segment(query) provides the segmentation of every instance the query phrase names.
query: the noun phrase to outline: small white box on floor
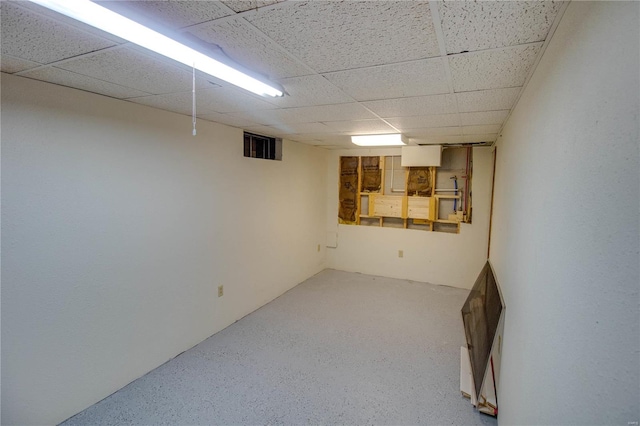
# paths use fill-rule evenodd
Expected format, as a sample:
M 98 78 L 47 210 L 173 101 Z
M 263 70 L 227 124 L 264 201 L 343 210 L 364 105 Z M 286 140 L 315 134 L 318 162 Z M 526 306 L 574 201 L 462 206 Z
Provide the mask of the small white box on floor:
M 469 398 L 474 406 L 476 405 L 475 390 L 474 390 L 472 373 L 471 366 L 468 349 L 463 346 L 460 349 L 460 388 L 461 392 L 464 397 Z

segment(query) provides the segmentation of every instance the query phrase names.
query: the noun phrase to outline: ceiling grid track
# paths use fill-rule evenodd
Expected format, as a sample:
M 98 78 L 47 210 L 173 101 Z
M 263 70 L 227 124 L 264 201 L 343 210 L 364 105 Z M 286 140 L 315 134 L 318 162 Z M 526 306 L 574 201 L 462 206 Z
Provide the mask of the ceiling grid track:
M 183 32 L 208 26 L 214 23 L 222 23 L 240 18 L 244 18 L 246 16 L 251 16 L 256 14 L 262 12 L 283 7 L 287 7 L 293 4 L 293 1 L 285 0 L 280 2 L 265 6 L 240 12 L 236 12 L 228 6 L 222 2 L 219 4 L 233 14 L 187 26 L 181 28 L 177 31 Z
M 498 139 L 501 135 L 503 130 L 513 111 L 516 107 L 522 95 L 535 71 L 551 40 L 570 2 L 571 1 L 565 1 L 560 8 L 554 19 L 554 20 L 545 38 L 541 48 L 527 76 L 523 85 L 506 117 L 501 126 L 498 132 Z M 491 145 L 495 145 L 497 140 Z
M 349 97 L 353 102 L 361 106 L 378 119 L 393 128 L 396 132 L 400 133 L 400 130 L 381 117 L 366 106 L 362 102 L 355 99 L 330 81 L 322 74 L 312 68 L 296 56 L 291 53 L 278 43 L 250 22 L 243 18 L 243 19 L 252 29 L 255 33 L 260 35 L 266 39 L 282 53 L 293 59 L 296 63 L 300 64 L 311 71 L 309 75 L 314 75 L 322 77 L 326 81 L 347 97 Z M 290 1 L 286 1 L 271 5 L 260 9 L 263 10 L 268 7 L 272 9 L 285 4 L 290 5 L 294 3 Z M 327 122 L 319 121 L 319 123 L 325 124 Z M 254 14 L 258 12 L 253 9 Z M 300 78 L 305 76 L 296 76 Z M 282 108 L 286 110 L 290 108 Z M 334 105 L 332 104 L 324 104 L 327 105 Z
M 455 144 L 488 141 L 494 144 L 533 74 L 568 4 L 560 1 L 488 2 L 446 2 L 434 0 L 415 2 L 322 2 L 287 0 L 283 1 L 211 2 L 134 2 L 121 8 L 125 16 L 145 16 L 144 22 L 156 22 L 163 27 L 190 46 L 207 46 L 282 86 L 285 98 L 263 98 L 196 71 L 199 89 L 198 118 L 304 142 L 342 148 L 351 147 L 349 135 L 402 132 L 412 144 Z M 2 39 L 2 71 L 14 75 L 73 88 L 176 113 L 192 115 L 192 69 L 136 45 L 25 2 L 7 1 L 1 3 L 3 14 Z
M 453 82 L 453 78 L 446 49 L 444 33 L 442 26 L 438 5 L 438 1 L 432 0 L 429 2 L 434 28 L 436 35 L 440 52 L 440 56 L 447 76 L 447 81 L 449 88 L 449 92 L 453 97 L 455 102 L 457 122 L 461 132 L 464 133 L 458 100 L 454 90 Z
M 33 72 L 52 67 L 55 67 L 69 62 L 94 56 L 94 55 L 104 53 L 106 52 L 119 50 L 127 47 L 131 43 L 125 43 L 90 52 L 67 58 L 46 64 L 41 65 L 37 67 L 31 68 L 18 72 L 14 73 L 14 75 L 19 76 L 23 76 L 24 74 Z

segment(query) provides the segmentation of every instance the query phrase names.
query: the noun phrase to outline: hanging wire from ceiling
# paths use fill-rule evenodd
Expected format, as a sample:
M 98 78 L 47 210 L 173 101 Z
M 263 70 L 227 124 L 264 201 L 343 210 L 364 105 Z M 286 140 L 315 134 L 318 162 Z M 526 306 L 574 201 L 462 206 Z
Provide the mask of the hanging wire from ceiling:
M 196 136 L 197 132 L 196 131 L 196 90 L 195 69 L 195 62 L 192 69 L 192 122 L 193 126 L 192 135 Z

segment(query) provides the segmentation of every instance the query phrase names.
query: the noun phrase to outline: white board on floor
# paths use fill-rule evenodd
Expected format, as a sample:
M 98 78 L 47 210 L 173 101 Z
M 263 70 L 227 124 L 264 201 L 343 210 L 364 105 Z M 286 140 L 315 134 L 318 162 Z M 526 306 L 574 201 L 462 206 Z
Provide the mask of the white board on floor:
M 493 416 L 497 416 L 497 411 L 496 388 L 494 380 L 493 359 L 491 358 L 486 372 L 480 396 L 478 399 L 476 407 L 482 412 Z
M 460 389 L 463 396 L 470 398 L 471 402 L 474 406 L 476 405 L 475 390 L 473 383 L 473 379 L 468 349 L 465 347 L 461 347 L 460 354 Z
M 497 398 L 497 383 L 499 378 L 501 355 L 501 342 L 503 331 L 505 314 L 503 312 L 498 323 L 498 326 L 491 349 L 490 360 L 486 370 L 482 387 L 479 397 L 476 398 L 469 354 L 469 350 L 465 347 L 461 347 L 460 356 L 460 389 L 462 394 L 466 397 L 470 398 L 470 402 L 480 411 L 493 416 L 497 416 L 497 409 L 498 405 Z

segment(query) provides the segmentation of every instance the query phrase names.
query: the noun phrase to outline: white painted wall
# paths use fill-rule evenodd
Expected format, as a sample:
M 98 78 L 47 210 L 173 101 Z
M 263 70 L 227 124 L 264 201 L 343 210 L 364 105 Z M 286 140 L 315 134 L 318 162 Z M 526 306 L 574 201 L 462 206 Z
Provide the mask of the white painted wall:
M 499 424 L 626 424 L 640 421 L 640 311 L 639 146 L 640 4 L 636 2 L 571 2 L 529 84 L 502 133 L 497 146 L 497 167 L 493 226 L 490 257 L 505 297 L 506 311 L 499 399 Z
M 92 94 L 2 74 L 2 424 L 55 424 L 73 415 L 259 307 L 324 268 L 327 150 L 284 141 L 283 162 L 243 158 L 242 130 L 207 122 L 198 122 L 198 137 L 191 137 L 190 118 Z M 217 285 L 224 284 L 224 297 L 217 299 Z
M 361 149 L 332 151 L 328 164 L 327 195 L 327 232 L 338 232 L 338 241 L 337 248 L 327 248 L 327 267 L 341 270 L 420 281 L 463 288 L 471 288 L 487 259 L 487 248 L 492 166 L 493 162 L 491 148 L 473 148 L 473 178 L 472 182 L 473 200 L 473 224 L 461 224 L 461 229 L 459 234 L 379 227 L 347 225 L 338 225 L 339 157 L 353 155 L 357 156 L 378 155 L 400 155 L 400 149 Z M 398 258 L 398 250 L 403 250 L 403 258 Z

